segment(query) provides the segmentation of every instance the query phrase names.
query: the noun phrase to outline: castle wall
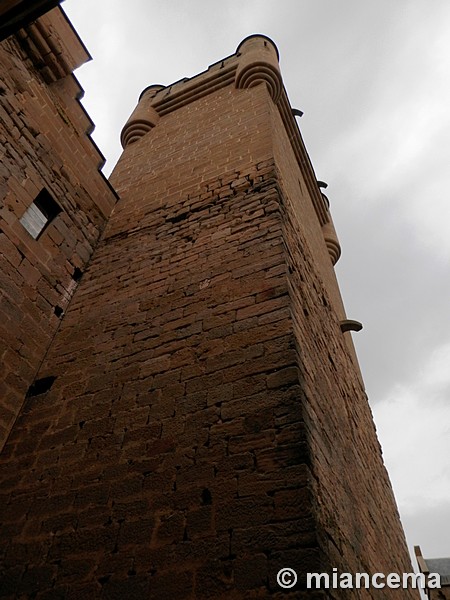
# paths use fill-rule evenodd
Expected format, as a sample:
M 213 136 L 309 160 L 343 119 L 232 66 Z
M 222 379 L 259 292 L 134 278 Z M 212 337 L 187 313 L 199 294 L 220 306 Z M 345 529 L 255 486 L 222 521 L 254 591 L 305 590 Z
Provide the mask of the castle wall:
M 116 200 L 115 195 L 97 170 L 103 158 L 86 134 L 93 126 L 77 100 L 82 90 L 70 72 L 89 57 L 57 8 L 41 19 L 39 31 L 36 24 L 3 42 L 0 47 L 0 60 L 3 72 L 0 93 L 0 291 L 0 309 L 2 316 L 0 327 L 0 358 L 2 375 L 0 387 L 0 449 L 3 444 L 15 419 L 68 303 Z M 34 239 L 19 220 L 44 188 L 62 209 L 38 239 Z M 48 48 L 39 54 L 36 44 L 38 40 Z M 54 32 L 56 26 L 65 43 Z
M 291 125 L 272 42 L 260 36 L 245 41 L 235 54 L 194 79 L 146 91 L 123 131 L 124 152 L 110 180 L 121 195 L 45 356 L 0 457 L 0 509 L 3 519 L 1 554 L 1 587 L 4 597 L 170 599 L 235 598 L 348 598 L 384 600 L 391 590 L 330 590 L 326 593 L 304 590 L 307 571 L 410 571 L 402 533 L 348 333 L 343 335 L 339 323 L 345 316 L 333 272 L 338 242 L 330 237 L 330 221 L 301 142 L 287 130 Z M 282 592 L 275 577 L 282 567 L 295 568 L 300 577 L 297 588 Z M 417 597 L 402 589 L 402 598 Z M 273 102 L 285 103 L 280 112 Z

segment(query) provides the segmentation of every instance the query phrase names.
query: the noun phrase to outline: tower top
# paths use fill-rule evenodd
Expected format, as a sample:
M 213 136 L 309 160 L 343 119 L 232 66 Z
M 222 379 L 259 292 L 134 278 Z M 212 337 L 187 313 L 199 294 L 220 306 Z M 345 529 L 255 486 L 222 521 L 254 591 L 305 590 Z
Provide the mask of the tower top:
M 140 94 L 138 104 L 125 125 L 121 134 L 121 142 L 124 149 L 129 145 L 137 141 L 155 127 L 160 118 L 216 91 L 231 85 L 238 89 L 247 89 L 262 84 L 267 86 L 271 99 L 278 108 L 280 115 L 312 199 L 317 216 L 322 227 L 330 222 L 328 207 L 320 190 L 308 155 L 282 80 L 279 64 L 279 53 L 276 44 L 265 34 L 252 34 L 241 41 L 234 54 L 214 63 L 205 71 L 191 78 L 184 78 L 167 86 L 156 84 L 149 85 Z M 335 254 L 339 257 L 340 249 Z
M 251 34 L 242 40 L 238 46 L 236 50 L 236 54 L 239 54 L 241 52 L 241 48 L 249 43 L 253 43 L 254 41 L 258 41 L 258 42 L 262 41 L 266 44 L 269 43 L 274 48 L 276 52 L 277 58 L 279 61 L 279 52 L 277 46 L 273 40 L 269 37 L 263 34 Z

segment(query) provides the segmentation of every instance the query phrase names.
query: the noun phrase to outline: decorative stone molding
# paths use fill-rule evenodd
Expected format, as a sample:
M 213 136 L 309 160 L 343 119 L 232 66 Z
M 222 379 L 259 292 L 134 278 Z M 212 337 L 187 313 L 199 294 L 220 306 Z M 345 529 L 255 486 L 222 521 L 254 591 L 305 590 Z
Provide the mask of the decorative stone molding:
M 61 0 L 5 0 L 0 3 L 0 41 L 4 40 L 10 35 L 15 33 L 58 5 Z
M 332 261 L 333 265 L 335 265 L 339 259 L 341 254 L 341 249 L 337 235 L 333 224 L 331 220 L 322 226 L 322 231 L 327 248 Z
M 323 192 L 322 190 L 327 188 L 328 184 L 322 181 L 318 180 L 317 185 L 319 189 L 323 204 L 323 208 L 326 213 L 326 219 L 321 223 L 323 236 L 330 256 L 332 261 L 333 266 L 336 264 L 340 257 L 341 253 L 341 248 L 339 242 L 329 210 L 330 208 L 330 203 L 327 196 Z
M 151 85 L 141 93 L 138 104 L 123 128 L 121 134 L 121 143 L 123 148 L 130 144 L 135 142 L 151 130 L 155 126 L 159 119 L 159 115 L 153 105 L 154 98 L 158 91 L 165 88 L 161 85 Z
M 46 83 L 50 84 L 60 80 L 72 74 L 74 70 L 86 62 L 91 58 L 87 50 L 78 37 L 75 31 L 61 8 L 57 7 L 44 15 L 34 22 L 15 33 L 22 49 L 38 71 Z
M 266 83 L 270 94 L 276 105 L 279 101 L 283 87 L 281 75 L 278 62 L 279 57 L 277 48 L 270 38 L 262 35 L 252 35 L 243 40 L 238 47 L 236 53 L 239 57 L 239 64 L 236 73 L 235 84 L 238 89 L 244 89 L 256 86 L 262 83 Z

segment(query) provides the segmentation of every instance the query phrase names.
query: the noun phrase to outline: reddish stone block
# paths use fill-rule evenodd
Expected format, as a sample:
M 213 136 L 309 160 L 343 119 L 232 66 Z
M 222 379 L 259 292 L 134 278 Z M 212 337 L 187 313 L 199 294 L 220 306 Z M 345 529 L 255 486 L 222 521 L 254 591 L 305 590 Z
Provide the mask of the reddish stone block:
M 118 543 L 119 547 L 130 545 L 134 546 L 144 544 L 150 544 L 155 524 L 153 519 L 145 519 L 139 518 L 137 521 L 125 522 L 121 524 L 118 539 Z
M 298 383 L 298 370 L 295 366 L 279 370 L 274 373 L 269 374 L 267 377 L 267 386 L 269 389 Z

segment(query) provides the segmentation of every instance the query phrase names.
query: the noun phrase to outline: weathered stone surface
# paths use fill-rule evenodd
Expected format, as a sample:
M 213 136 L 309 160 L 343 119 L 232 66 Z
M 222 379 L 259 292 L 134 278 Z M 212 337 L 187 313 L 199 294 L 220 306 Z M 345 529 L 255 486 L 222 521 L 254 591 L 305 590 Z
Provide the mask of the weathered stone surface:
M 401 528 L 352 347 L 339 325 L 344 313 L 320 219 L 305 180 L 305 163 L 300 167 L 278 105 L 274 104 L 265 83 L 240 90 L 233 85 L 237 56 L 223 67 L 231 82 L 205 92 L 210 73 L 199 75 L 200 92 L 193 80 L 173 86 L 189 91 L 175 109 L 153 98 L 162 114 L 156 125 L 128 143 L 111 180 L 121 196 L 36 375 L 42 392 L 25 400 L 0 458 L 1 505 L 4 543 L 0 546 L 5 597 L 68 598 L 236 599 L 247 598 L 389 598 L 389 590 L 306 591 L 305 572 L 327 570 L 404 572 L 410 569 Z M 281 591 L 275 576 L 282 566 L 297 569 L 300 583 L 291 590 Z M 19 269 L 23 261 L 15 245 L 5 242 L 11 268 Z M 37 291 L 30 291 L 30 313 L 36 310 Z M 11 276 L 11 296 L 23 287 Z M 87 210 L 84 231 L 93 229 Z M 402 598 L 414 599 L 414 594 L 404 589 Z M 64 229 L 59 243 L 71 238 Z M 11 320 L 21 313 L 11 307 Z
M 1 83 L 0 94 L 0 354 L 1 361 L 0 406 L 0 448 L 3 446 L 49 344 L 59 326 L 61 318 L 77 285 L 75 274 L 84 270 L 117 198 L 98 170 L 102 157 L 86 133 L 91 123 L 77 100 L 81 89 L 69 70 L 66 76 L 50 85 L 46 83 L 43 72 L 32 62 L 29 46 L 19 43 L 19 37 L 12 36 L 0 44 Z M 19 221 L 22 216 L 43 188 L 48 191 L 62 210 L 36 241 Z M 66 65 L 77 63 L 81 51 L 82 61 L 88 57 L 59 9 L 43 17 L 43 31 L 55 38 L 55 27 L 64 28 L 56 35 L 63 35 L 66 45 L 64 59 Z

